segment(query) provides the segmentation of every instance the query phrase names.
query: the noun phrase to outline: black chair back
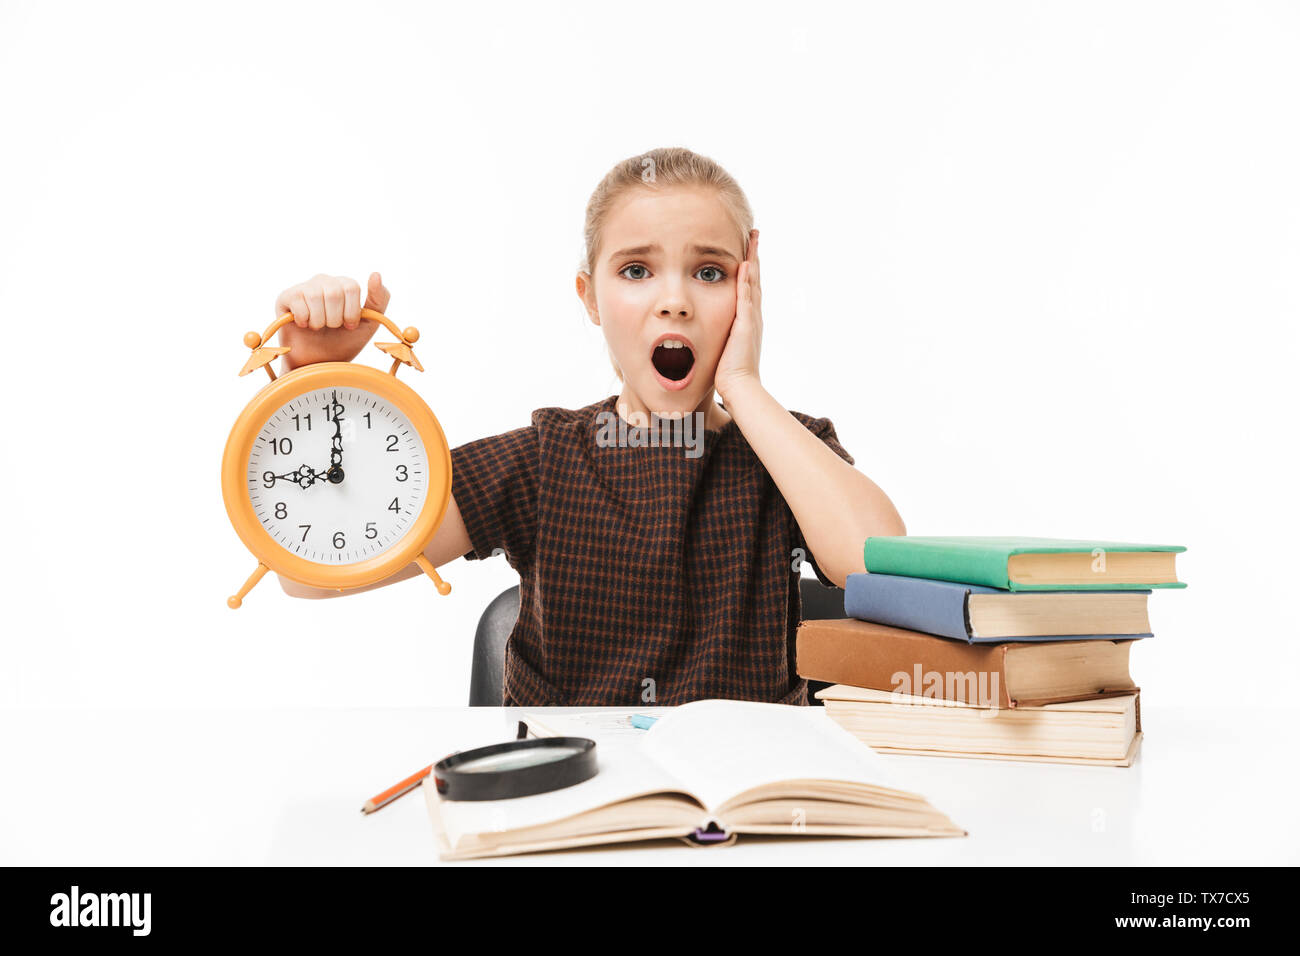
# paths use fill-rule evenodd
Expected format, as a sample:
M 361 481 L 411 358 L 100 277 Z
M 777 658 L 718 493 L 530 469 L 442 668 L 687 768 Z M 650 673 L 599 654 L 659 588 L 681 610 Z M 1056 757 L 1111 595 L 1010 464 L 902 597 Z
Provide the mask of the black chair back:
M 519 586 L 515 585 L 498 595 L 483 612 L 477 627 L 473 654 L 469 706 L 501 706 L 503 700 L 505 651 L 507 642 L 517 620 L 519 612 Z

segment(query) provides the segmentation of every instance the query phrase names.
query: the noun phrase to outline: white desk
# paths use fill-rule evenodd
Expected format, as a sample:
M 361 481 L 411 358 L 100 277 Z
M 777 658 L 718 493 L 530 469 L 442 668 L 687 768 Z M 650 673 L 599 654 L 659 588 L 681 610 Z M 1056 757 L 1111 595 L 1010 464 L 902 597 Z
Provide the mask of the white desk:
M 512 738 L 518 711 L 495 708 L 441 708 L 415 710 L 4 712 L 0 715 L 0 864 L 78 866 L 269 864 L 426 864 L 439 863 L 423 797 L 415 791 L 369 817 L 358 812 L 364 800 L 451 751 Z M 903 756 L 885 757 L 913 786 L 970 833 L 963 839 L 822 839 L 744 836 L 732 847 L 698 850 L 673 841 L 462 862 L 453 865 L 692 864 L 698 865 L 813 864 L 921 865 L 944 864 L 1295 864 L 1300 862 L 1300 815 L 1294 814 L 1296 711 L 1235 712 L 1229 724 L 1210 713 L 1166 710 L 1143 704 L 1143 753 L 1130 769 Z

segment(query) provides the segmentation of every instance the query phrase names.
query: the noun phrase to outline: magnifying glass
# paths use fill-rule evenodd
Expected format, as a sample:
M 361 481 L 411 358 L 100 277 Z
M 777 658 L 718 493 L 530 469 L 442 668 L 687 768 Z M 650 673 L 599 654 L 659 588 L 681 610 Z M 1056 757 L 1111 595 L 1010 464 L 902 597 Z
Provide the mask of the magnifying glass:
M 592 778 L 598 771 L 594 740 L 578 737 L 547 737 L 492 745 L 450 755 L 434 765 L 432 771 L 437 791 L 445 800 L 477 801 L 515 798 L 565 788 Z

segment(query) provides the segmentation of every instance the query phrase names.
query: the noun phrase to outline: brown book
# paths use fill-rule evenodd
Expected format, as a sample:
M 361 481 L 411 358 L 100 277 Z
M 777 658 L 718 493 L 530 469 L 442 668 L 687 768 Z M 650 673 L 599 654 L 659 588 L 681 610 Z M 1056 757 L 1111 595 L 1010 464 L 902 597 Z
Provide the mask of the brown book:
M 1137 693 L 1129 671 L 1130 640 L 1101 640 L 973 644 L 850 618 L 802 621 L 797 630 L 797 674 L 807 679 L 914 696 L 958 701 L 984 706 L 1007 708 L 1096 699 Z

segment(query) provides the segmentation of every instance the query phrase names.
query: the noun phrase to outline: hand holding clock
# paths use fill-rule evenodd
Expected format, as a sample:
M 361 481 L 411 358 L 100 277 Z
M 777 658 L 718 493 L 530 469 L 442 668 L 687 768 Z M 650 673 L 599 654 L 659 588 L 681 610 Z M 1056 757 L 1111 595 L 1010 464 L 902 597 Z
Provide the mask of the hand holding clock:
M 322 362 L 347 362 L 356 357 L 378 328 L 377 323 L 361 318 L 361 287 L 357 281 L 348 277 L 319 275 L 280 292 L 275 301 L 274 314 L 278 316 L 289 310 L 294 314 L 294 322 L 286 325 L 280 331 L 280 344 L 291 349 L 283 361 L 285 372 L 304 365 Z M 375 272 L 369 276 L 364 307 L 386 313 L 392 294 L 383 286 L 380 274 Z
M 416 329 L 397 330 L 383 316 L 362 325 L 359 285 L 347 278 L 321 275 L 282 292 L 274 305 L 282 349 L 267 349 L 266 334 L 246 333 L 242 343 L 253 351 L 241 374 L 263 366 L 271 372 L 265 352 L 284 353 L 285 369 L 254 396 L 233 425 L 222 460 L 222 496 L 236 532 L 259 563 L 227 605 L 234 609 L 268 571 L 274 571 L 284 584 L 337 594 L 346 589 L 371 587 L 398 577 L 408 564 L 419 568 L 443 595 L 450 590 L 424 552 L 450 505 L 450 451 L 438 421 L 418 394 L 395 375 L 402 364 L 422 371 L 409 346 L 419 338 Z M 381 323 L 394 330 L 400 341 L 383 345 L 394 364 L 387 372 L 351 362 Z M 306 491 L 318 482 L 339 484 L 344 482 L 344 416 L 363 436 L 359 444 L 349 430 L 347 491 L 314 493 Z M 390 297 L 376 272 L 370 276 L 365 307 L 386 313 Z M 322 471 L 301 461 L 320 454 L 328 441 L 330 459 Z M 461 555 L 466 549 L 462 525 L 451 548 Z M 301 495 L 279 493 L 286 481 L 303 490 Z M 284 474 L 266 469 L 272 462 L 288 469 Z

